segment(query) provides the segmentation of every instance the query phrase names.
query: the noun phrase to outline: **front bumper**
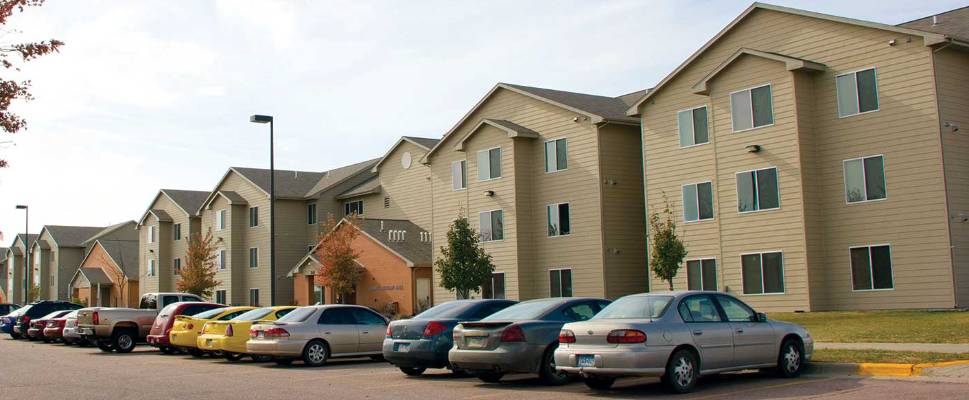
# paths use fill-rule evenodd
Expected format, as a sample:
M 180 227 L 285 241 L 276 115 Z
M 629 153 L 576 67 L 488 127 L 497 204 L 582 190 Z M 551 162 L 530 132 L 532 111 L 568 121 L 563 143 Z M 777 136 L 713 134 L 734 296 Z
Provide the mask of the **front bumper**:
M 665 366 L 674 347 L 662 346 L 608 347 L 573 346 L 569 347 L 559 347 L 554 354 L 556 369 L 573 374 L 611 376 L 662 376 L 665 372 Z M 592 355 L 594 359 L 594 366 L 578 366 L 578 355 Z
M 547 346 L 534 344 L 520 343 L 503 343 L 494 350 L 476 350 L 452 348 L 447 355 L 452 367 L 472 371 L 492 371 L 504 373 L 514 373 L 518 372 L 533 373 L 538 371 L 538 366 Z
M 443 368 L 448 366 L 448 352 L 450 348 L 450 342 L 421 339 L 412 340 L 402 339 L 385 339 L 383 343 L 382 351 L 384 359 L 393 364 L 399 367 L 426 368 Z
M 251 339 L 246 342 L 246 349 L 245 353 L 250 354 L 263 355 L 267 355 L 279 357 L 300 357 L 307 342 L 306 340 L 294 340 L 290 339 L 276 340 L 255 340 Z

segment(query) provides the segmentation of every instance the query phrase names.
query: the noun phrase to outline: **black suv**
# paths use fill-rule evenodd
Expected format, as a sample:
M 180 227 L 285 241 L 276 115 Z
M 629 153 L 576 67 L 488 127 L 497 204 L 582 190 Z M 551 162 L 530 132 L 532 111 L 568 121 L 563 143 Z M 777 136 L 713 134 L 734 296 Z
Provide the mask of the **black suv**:
M 83 306 L 69 302 L 45 300 L 29 304 L 25 310 L 17 317 L 11 336 L 18 340 L 21 337 L 26 337 L 29 326 L 32 319 L 40 318 L 56 311 L 67 310 L 74 310 L 83 308 Z
M 0 316 L 6 315 L 20 308 L 22 306 L 15 304 L 8 304 L 4 303 L 6 304 L 0 304 Z

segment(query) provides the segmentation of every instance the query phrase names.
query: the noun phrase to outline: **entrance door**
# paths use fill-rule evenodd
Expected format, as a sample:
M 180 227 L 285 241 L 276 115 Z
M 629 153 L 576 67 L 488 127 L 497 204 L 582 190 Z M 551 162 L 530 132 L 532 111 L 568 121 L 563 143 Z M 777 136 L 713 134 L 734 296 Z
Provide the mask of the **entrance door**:
M 414 314 L 417 314 L 427 309 L 431 306 L 431 280 L 428 278 L 417 278 L 415 291 L 416 295 L 416 300 Z

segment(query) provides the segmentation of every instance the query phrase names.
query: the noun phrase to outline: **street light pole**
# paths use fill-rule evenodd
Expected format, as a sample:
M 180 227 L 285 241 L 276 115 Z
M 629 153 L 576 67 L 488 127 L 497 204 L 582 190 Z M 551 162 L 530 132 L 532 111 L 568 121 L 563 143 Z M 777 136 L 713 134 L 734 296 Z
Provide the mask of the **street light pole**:
M 24 209 L 25 214 L 24 247 L 25 245 L 24 256 L 24 292 L 23 296 L 24 300 L 24 304 L 28 304 L 29 300 L 28 296 L 29 290 L 28 286 L 29 284 L 29 251 L 30 247 L 29 238 L 29 210 L 27 205 L 16 205 L 16 209 Z
M 274 161 L 274 134 L 273 117 L 266 115 L 252 115 L 249 122 L 258 123 L 268 123 L 270 130 L 269 140 L 270 148 L 270 306 L 276 306 L 276 301 L 275 295 L 276 279 L 275 224 L 275 184 Z

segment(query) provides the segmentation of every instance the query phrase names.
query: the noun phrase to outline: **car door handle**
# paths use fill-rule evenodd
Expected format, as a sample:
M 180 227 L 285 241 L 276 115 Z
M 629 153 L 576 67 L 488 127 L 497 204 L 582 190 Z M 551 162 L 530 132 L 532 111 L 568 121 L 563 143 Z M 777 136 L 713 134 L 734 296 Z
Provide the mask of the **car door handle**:
M 742 329 L 736 329 L 736 333 L 741 333 L 741 334 L 745 331 Z
M 326 331 L 326 332 L 323 333 L 327 335 L 331 334 L 331 332 L 330 331 Z
M 362 331 L 362 334 L 367 334 L 370 332 L 366 331 Z
M 703 334 L 703 331 L 701 330 L 695 330 L 694 329 L 693 334 L 698 336 Z

